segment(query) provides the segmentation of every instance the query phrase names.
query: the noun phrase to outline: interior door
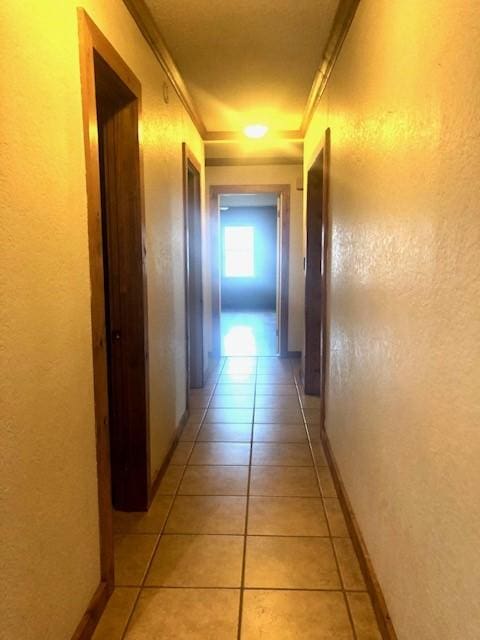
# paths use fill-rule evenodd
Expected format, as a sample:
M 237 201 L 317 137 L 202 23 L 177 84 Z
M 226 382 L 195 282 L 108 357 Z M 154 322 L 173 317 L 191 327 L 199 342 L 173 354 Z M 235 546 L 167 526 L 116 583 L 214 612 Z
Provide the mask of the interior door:
M 186 267 L 187 275 L 186 279 L 187 295 L 187 364 L 189 389 L 203 388 L 204 382 L 203 305 L 202 239 L 201 214 L 200 170 L 185 156 L 186 204 L 186 244 L 187 250 Z M 187 150 L 184 146 L 184 156 Z
M 320 395 L 321 428 L 323 428 L 326 412 L 326 386 L 329 354 L 328 345 L 328 253 L 329 231 L 328 214 L 330 155 L 330 128 L 325 131 L 325 144 L 308 173 L 307 190 L 307 236 L 305 286 L 305 340 L 303 366 L 304 389 L 307 394 Z
M 148 509 L 149 496 L 149 445 L 147 399 L 147 374 L 146 313 L 143 228 L 140 201 L 140 180 L 138 126 L 138 100 L 100 57 L 95 55 L 95 76 L 98 128 L 104 280 L 107 358 L 111 476 L 113 507 L 127 511 Z
M 277 236 L 276 249 L 277 253 L 276 268 L 276 325 L 277 347 L 277 353 L 280 353 L 280 336 L 282 327 L 281 326 L 281 300 L 282 296 L 281 285 L 282 256 L 281 237 L 281 209 L 282 203 L 281 199 L 282 197 L 280 193 L 277 197 Z
M 305 393 L 312 395 L 320 395 L 321 383 L 322 327 L 322 276 L 323 242 L 322 236 L 324 195 L 323 190 L 323 149 L 308 172 L 307 183 L 306 241 L 305 286 L 305 342 L 303 354 L 303 380 Z

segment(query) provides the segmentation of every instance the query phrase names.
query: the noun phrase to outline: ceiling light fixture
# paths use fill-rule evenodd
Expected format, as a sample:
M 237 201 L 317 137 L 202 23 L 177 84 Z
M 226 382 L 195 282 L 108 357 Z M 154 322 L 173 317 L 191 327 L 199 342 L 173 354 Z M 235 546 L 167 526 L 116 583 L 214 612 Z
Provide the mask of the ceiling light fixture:
M 261 138 L 265 136 L 268 130 L 268 126 L 261 124 L 252 124 L 244 127 L 244 133 L 248 138 L 257 139 Z

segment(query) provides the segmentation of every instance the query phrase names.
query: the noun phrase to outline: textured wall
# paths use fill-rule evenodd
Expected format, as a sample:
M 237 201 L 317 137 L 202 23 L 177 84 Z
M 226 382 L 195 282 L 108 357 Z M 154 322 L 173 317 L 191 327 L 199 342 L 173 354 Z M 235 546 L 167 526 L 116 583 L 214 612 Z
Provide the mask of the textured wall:
M 303 306 L 304 288 L 302 236 L 303 232 L 302 209 L 302 192 L 297 190 L 297 179 L 301 178 L 302 170 L 301 165 L 287 165 L 263 166 L 212 166 L 206 168 L 206 191 L 207 199 L 210 185 L 232 185 L 290 184 L 291 191 L 290 214 L 290 251 L 289 274 L 289 334 L 288 341 L 289 351 L 301 350 L 303 346 Z M 210 314 L 208 318 L 209 328 L 211 317 L 211 305 L 210 290 L 206 294 L 205 303 L 206 313 Z M 205 269 L 210 270 L 207 262 Z
M 340 57 L 305 142 L 307 168 L 319 150 L 325 126 L 332 128 L 331 216 L 333 240 L 331 280 L 331 354 L 327 428 L 339 466 L 387 600 L 400 640 L 473 640 L 479 637 L 480 619 L 478 588 L 480 581 L 480 386 L 480 125 L 479 4 L 466 0 L 442 4 L 432 0 L 362 0 Z
M 0 194 L 2 204 L 0 336 L 3 374 L 0 378 L 1 414 L 1 476 L 0 539 L 2 638 L 29 640 L 65 640 L 71 636 L 99 582 L 97 503 L 85 177 L 76 6 L 74 0 L 6 1 L 0 6 L 0 70 L 4 91 L 0 106 L 0 133 L 3 157 Z M 120 0 L 86 0 L 83 5 L 143 83 L 143 125 L 148 271 L 152 452 L 152 472 L 159 467 L 175 425 L 184 410 L 185 382 L 181 141 L 186 140 L 202 162 L 204 147 L 172 90 L 168 106 L 162 98 L 163 73 Z

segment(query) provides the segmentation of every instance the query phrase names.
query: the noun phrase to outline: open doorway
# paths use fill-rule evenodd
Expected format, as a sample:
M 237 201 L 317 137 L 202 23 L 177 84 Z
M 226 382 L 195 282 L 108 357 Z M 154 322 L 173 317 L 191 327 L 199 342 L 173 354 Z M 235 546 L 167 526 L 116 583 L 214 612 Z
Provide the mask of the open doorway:
M 218 356 L 288 356 L 288 268 L 290 187 L 283 185 L 241 186 L 211 186 L 212 262 L 212 315 L 214 354 Z
M 321 401 L 322 423 L 325 412 L 325 395 L 327 347 L 327 266 L 328 222 L 328 190 L 330 143 L 330 130 L 326 130 L 325 143 L 308 172 L 307 177 L 305 287 L 305 342 L 303 354 L 303 380 L 305 394 L 320 395 Z
M 277 196 L 274 192 L 265 194 L 227 195 L 220 195 L 220 284 L 221 318 L 220 322 L 221 338 L 221 355 L 226 356 L 273 356 L 278 355 L 277 288 L 278 249 L 277 230 Z
M 184 188 L 185 259 L 186 322 L 187 362 L 187 399 L 188 397 L 188 389 L 198 389 L 203 387 L 204 381 L 203 309 L 202 245 L 201 210 L 201 193 L 200 164 L 191 152 L 186 144 L 183 144 Z

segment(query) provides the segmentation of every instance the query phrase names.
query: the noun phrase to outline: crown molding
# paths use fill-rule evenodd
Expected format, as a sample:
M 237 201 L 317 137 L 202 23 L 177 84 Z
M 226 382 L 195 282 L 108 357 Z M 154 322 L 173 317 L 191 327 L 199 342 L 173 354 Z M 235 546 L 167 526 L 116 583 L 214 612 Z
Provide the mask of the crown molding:
M 184 81 L 160 33 L 153 17 L 144 0 L 123 0 L 124 3 L 163 69 L 174 88 L 183 105 L 189 114 L 201 137 L 205 138 L 206 130 L 205 126 L 195 106 L 194 102 Z
M 123 0 L 124 3 L 173 86 L 180 100 L 190 116 L 200 135 L 205 142 L 216 143 L 225 143 L 245 140 L 244 132 L 232 131 L 208 131 L 196 107 L 193 99 L 163 39 L 152 15 L 144 0 Z M 361 0 L 340 0 L 339 4 L 323 55 L 321 64 L 316 73 L 305 108 L 300 130 L 275 131 L 275 138 L 279 139 L 299 141 L 303 139 L 313 116 L 315 108 L 323 93 L 359 4 Z
M 360 0 L 340 0 L 327 43 L 323 55 L 322 62 L 316 73 L 306 105 L 303 117 L 301 128 L 302 136 L 304 136 L 307 130 L 313 116 L 315 108 L 322 95 L 339 54 L 344 41 L 354 17 Z

